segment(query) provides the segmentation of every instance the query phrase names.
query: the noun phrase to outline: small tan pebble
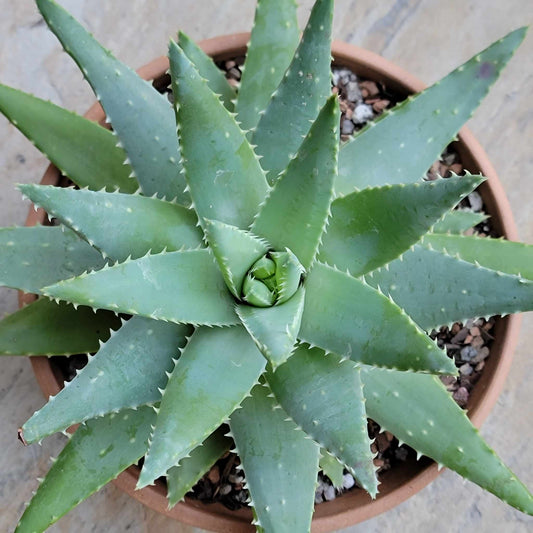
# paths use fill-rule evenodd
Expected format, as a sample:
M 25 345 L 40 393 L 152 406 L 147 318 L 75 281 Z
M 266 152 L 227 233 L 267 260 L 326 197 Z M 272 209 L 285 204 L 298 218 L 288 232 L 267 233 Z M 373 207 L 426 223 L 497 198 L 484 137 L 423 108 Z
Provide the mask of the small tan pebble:
M 474 337 L 471 343 L 474 348 L 481 348 L 485 343 L 484 339 L 480 336 L 476 336 L 478 337 Z
M 236 68 L 235 67 L 228 70 L 228 76 L 235 79 L 240 80 L 241 76 L 241 71 Z
M 394 435 L 391 433 L 387 431 L 385 431 L 385 434 L 388 441 L 390 442 L 394 439 Z
M 225 62 L 225 69 L 228 70 L 232 69 L 232 68 L 236 67 L 236 62 L 233 60 L 229 60 Z
M 469 392 L 464 386 L 460 387 L 454 392 L 453 397 L 456 402 L 462 407 L 465 407 L 468 401 L 469 396 Z
M 384 460 L 379 458 L 375 458 L 373 461 L 374 465 L 379 468 L 384 466 L 385 462 Z
M 348 103 L 344 100 L 340 99 L 342 100 L 339 100 L 339 106 L 341 113 L 346 113 L 347 109 L 349 109 Z
M 461 330 L 461 325 L 459 323 L 455 323 L 452 325 L 451 332 L 451 333 L 455 335 L 456 334 Z
M 473 337 L 473 336 L 469 334 L 469 335 L 466 336 L 464 340 L 464 344 L 468 344 L 472 343 Z
M 238 87 L 239 86 L 239 82 L 236 80 L 232 78 L 228 78 L 227 80 L 230 86 L 234 87 Z
M 374 441 L 371 445 L 371 449 L 372 453 L 376 453 L 378 452 L 378 448 L 375 442 Z
M 449 169 L 448 165 L 445 164 L 441 162 L 439 163 L 439 167 L 438 174 L 442 177 L 446 177 L 447 174 Z
M 339 90 L 337 86 L 333 86 L 332 89 L 332 94 L 338 94 Z
M 463 166 L 459 163 L 453 163 L 449 168 L 450 171 L 453 172 L 458 175 L 462 173 L 463 171 Z
M 475 370 L 476 372 L 480 372 L 484 368 L 485 364 L 485 361 L 481 361 L 476 365 Z
M 220 481 L 220 473 L 218 465 L 214 465 L 210 470 L 207 477 L 211 483 L 216 484 Z
M 366 91 L 368 96 L 373 97 L 379 94 L 379 89 L 376 83 L 372 81 L 368 80 L 367 80 L 360 82 L 359 87 L 360 85 L 361 92 Z
M 480 335 L 480 331 L 479 327 L 475 326 L 471 328 L 470 327 L 469 333 L 475 337 Z
M 389 100 L 381 99 L 371 104 L 373 108 L 376 113 L 381 113 L 389 106 L 390 102 Z

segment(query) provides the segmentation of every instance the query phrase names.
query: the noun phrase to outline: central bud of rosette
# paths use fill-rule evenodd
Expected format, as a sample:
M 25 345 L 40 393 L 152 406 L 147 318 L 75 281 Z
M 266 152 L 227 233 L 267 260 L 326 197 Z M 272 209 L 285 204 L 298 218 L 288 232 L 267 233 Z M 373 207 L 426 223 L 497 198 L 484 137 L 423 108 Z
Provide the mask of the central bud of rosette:
M 243 283 L 241 297 L 247 303 L 256 307 L 269 307 L 284 303 L 294 295 L 301 283 L 305 270 L 297 258 L 290 250 L 281 252 L 271 251 L 266 253 L 251 266 L 247 273 Z

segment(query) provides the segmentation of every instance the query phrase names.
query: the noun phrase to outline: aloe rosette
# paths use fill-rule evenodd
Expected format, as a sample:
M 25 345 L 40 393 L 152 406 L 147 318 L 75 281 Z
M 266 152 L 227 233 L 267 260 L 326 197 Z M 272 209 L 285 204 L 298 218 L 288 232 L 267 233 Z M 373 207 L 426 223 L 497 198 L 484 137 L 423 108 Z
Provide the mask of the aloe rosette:
M 475 174 L 423 182 L 425 172 L 480 102 L 524 36 L 523 28 L 509 34 L 430 88 L 396 106 L 343 145 L 339 145 L 339 106 L 331 92 L 330 67 L 332 0 L 317 0 L 300 40 L 294 0 L 260 0 L 240 86 L 236 92 L 209 58 L 183 33 L 169 48 L 174 105 L 103 48 L 53 0 L 36 0 L 46 22 L 81 69 L 104 108 L 112 131 L 52 104 L 0 85 L 0 110 L 78 187 L 20 186 L 21 192 L 57 222 L 54 226 L 0 229 L 0 283 L 40 296 L 0 324 L 1 354 L 90 355 L 88 364 L 22 426 L 21 434 L 28 444 L 80 423 L 19 520 L 17 532 L 41 531 L 143 456 L 139 489 L 166 475 L 170 505 L 175 505 L 220 456 L 234 445 L 241 459 L 257 527 L 266 531 L 309 531 L 319 467 L 335 481 L 345 467 L 373 497 L 379 489 L 366 425 L 368 416 L 421 453 L 454 470 L 526 513 L 533 514 L 533 497 L 487 445 L 442 385 L 437 375 L 457 373 L 453 363 L 424 332 L 469 317 L 533 309 L 532 246 L 459 234 L 480 217 L 450 210 L 485 179 Z

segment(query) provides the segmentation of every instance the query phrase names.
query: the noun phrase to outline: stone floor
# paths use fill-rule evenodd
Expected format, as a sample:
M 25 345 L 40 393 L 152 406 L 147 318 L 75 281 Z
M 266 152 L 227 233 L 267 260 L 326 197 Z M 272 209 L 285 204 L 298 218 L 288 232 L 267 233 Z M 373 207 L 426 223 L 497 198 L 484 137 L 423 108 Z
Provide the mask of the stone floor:
M 445 1 L 419 0 L 337 0 L 334 25 L 335 37 L 370 49 L 399 64 L 429 84 L 508 31 L 533 20 L 533 3 L 528 0 L 451 0 Z M 150 2 L 140 0 L 59 0 L 121 59 L 136 67 L 165 52 L 168 40 L 180 27 L 197 39 L 250 29 L 254 3 L 235 0 L 161 0 Z M 489 154 L 501 178 L 513 208 L 523 241 L 533 242 L 532 178 L 533 164 L 531 145 L 533 130 L 533 36 L 529 36 L 469 125 Z M 0 81 L 33 93 L 81 113 L 94 99 L 69 57 L 62 53 L 31 1 L 0 0 Z M 445 472 L 437 481 L 394 511 L 344 531 L 354 533 L 419 531 L 424 532 L 524 532 L 533 530 L 533 521 L 450 472 Z M 16 441 L 16 428 L 44 403 L 26 358 L 6 357 L 1 361 L 0 376 L 0 531 L 11 531 L 37 484 L 36 479 L 47 471 L 50 455 L 58 454 L 63 438 L 50 437 L 41 445 L 24 448 Z M 533 315 L 525 316 L 515 361 L 501 398 L 481 432 L 528 486 L 533 487 L 533 464 L 532 443 L 533 361 L 527 341 L 533 331 Z M 200 532 L 157 515 L 109 485 L 53 526 L 49 531 L 67 533 L 133 533 Z M 23 224 L 27 207 L 13 187 L 14 183 L 38 182 L 46 164 L 45 158 L 4 120 L 0 118 L 0 225 Z M 0 315 L 17 309 L 14 291 L 0 291 Z M 312 1 L 302 0 L 300 10 L 301 23 L 307 18 Z

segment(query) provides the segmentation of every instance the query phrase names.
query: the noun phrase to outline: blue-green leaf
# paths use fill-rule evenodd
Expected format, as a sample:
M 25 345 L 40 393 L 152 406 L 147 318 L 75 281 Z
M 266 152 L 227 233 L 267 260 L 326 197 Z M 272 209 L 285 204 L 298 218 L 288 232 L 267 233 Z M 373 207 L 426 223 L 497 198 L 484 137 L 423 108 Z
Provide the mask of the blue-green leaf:
M 174 251 L 182 249 L 199 248 L 202 244 L 202 231 L 197 225 L 197 218 L 193 211 L 177 204 L 158 199 L 137 195 L 88 191 L 29 184 L 18 187 L 36 205 L 44 208 L 47 212 L 75 231 L 97 249 L 114 260 L 125 261 L 128 257 L 139 258 L 148 252 L 157 253 L 163 250 Z
M 80 238 L 72 231 L 63 227 L 36 226 L 30 227 L 0 228 L 0 285 L 18 289 L 31 293 L 40 293 L 43 287 L 90 270 L 102 268 L 105 262 L 100 253 Z
M 241 409 L 236 410 L 231 416 L 230 425 L 240 459 L 244 470 L 254 512 L 256 518 L 254 522 L 258 529 L 265 532 L 288 533 L 309 532 L 314 502 L 315 486 L 318 468 L 319 446 L 307 437 L 305 433 L 291 421 L 273 398 L 269 388 L 263 385 L 258 385 L 252 389 L 251 396 L 244 401 Z
M 265 177 L 257 158 L 245 136 L 232 116 L 213 92 L 184 53 L 175 43 L 171 42 L 169 52 L 178 127 L 179 140 L 184 161 L 185 176 L 201 225 L 204 218 L 216 220 L 244 229 L 248 229 L 268 189 Z
M 53 104 L 4 85 L 0 85 L 0 111 L 58 167 L 61 171 L 80 187 L 88 187 L 93 190 L 105 188 L 109 191 L 120 190 L 126 193 L 135 192 L 138 188 L 138 182 L 129 176 L 131 168 L 124 164 L 126 156 L 123 150 L 116 146 L 117 140 L 113 133 L 93 122 Z
M 0 322 L 0 355 L 70 355 L 83 353 L 96 352 L 99 348 L 100 341 L 106 341 L 110 335 L 110 329 L 117 330 L 120 326 L 120 320 L 113 313 L 105 311 L 95 311 L 89 307 L 81 306 L 77 309 L 70 305 L 63 303 L 58 304 L 46 298 L 39 299 L 6 317 Z
M 142 407 L 137 410 L 126 410 L 87 422 L 79 428 L 55 461 L 24 513 L 16 529 L 16 533 L 29 533 L 42 532 L 66 513 L 117 476 L 129 466 L 137 462 L 146 453 L 151 425 L 155 420 L 155 413 L 152 407 Z
M 519 28 L 501 39 L 422 93 L 408 99 L 382 115 L 380 119 L 370 124 L 345 145 L 339 155 L 339 174 L 335 189 L 337 195 L 341 196 L 350 193 L 356 188 L 417 181 L 423 178 L 427 170 L 451 141 L 465 122 L 469 119 L 525 36 L 526 28 Z
M 437 345 L 419 329 L 411 319 L 396 305 L 382 294 L 368 286 L 365 282 L 317 262 L 306 279 L 306 298 L 299 339 L 322 349 L 359 362 L 403 370 L 412 370 L 426 372 L 456 374 L 455 365 Z
M 51 396 L 43 408 L 35 412 L 22 428 L 25 440 L 30 443 L 40 440 L 44 437 L 65 429 L 74 424 L 112 412 L 158 402 L 161 396 L 159 390 L 167 384 L 166 372 L 170 372 L 173 367 L 173 360 L 179 356 L 179 349 L 185 345 L 187 335 L 192 334 L 192 327 L 188 326 L 162 322 L 140 317 L 133 317 L 120 328 L 100 349 L 97 354 L 89 358 L 89 362 L 71 382 L 66 382 L 64 388 L 55 396 Z
M 317 0 L 314 6 L 300 43 L 289 67 L 261 117 L 252 137 L 253 144 L 257 146 L 256 152 L 262 156 L 261 165 L 268 173 L 269 184 L 273 184 L 281 171 L 286 168 L 293 154 L 297 152 L 304 136 L 309 132 L 311 122 L 315 120 L 321 108 L 331 93 L 331 51 L 331 29 L 333 14 L 333 0 Z
M 229 328 L 200 328 L 196 329 L 176 365 L 163 394 L 150 446 L 138 483 L 138 488 L 148 485 L 185 457 L 222 423 L 228 419 L 230 415 L 249 393 L 263 371 L 266 362 L 245 330 L 241 325 Z
M 62 43 L 64 49 L 77 63 L 102 105 L 125 151 L 144 194 L 150 196 L 156 194 L 169 200 L 177 198 L 178 202 L 187 205 L 191 202 L 185 191 L 185 182 L 180 172 L 180 158 L 176 134 L 175 121 L 171 106 L 166 97 L 158 93 L 154 88 L 100 45 L 73 17 L 53 0 L 36 0 L 37 5 L 48 25 Z
M 238 318 L 234 310 L 234 301 L 228 290 L 213 258 L 208 250 L 185 251 L 164 253 L 132 260 L 88 274 L 60 282 L 45 288 L 42 292 L 50 297 L 78 304 L 178 323 L 184 323 L 214 325 L 228 325 L 238 323 Z

